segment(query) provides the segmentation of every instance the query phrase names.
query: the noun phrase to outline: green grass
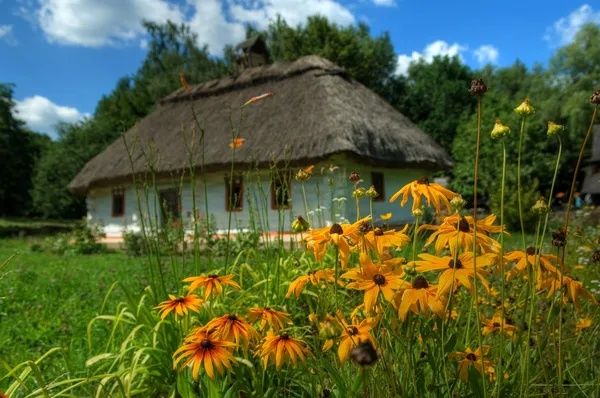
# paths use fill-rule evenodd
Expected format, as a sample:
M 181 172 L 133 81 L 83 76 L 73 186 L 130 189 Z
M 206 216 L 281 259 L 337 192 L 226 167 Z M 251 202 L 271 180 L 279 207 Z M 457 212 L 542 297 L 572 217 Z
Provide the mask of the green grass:
M 18 218 L 0 218 L 0 237 L 4 237 L 24 235 L 45 235 L 49 233 L 64 232 L 72 230 L 79 222 L 79 220 L 42 220 Z
M 98 313 L 109 288 L 115 281 L 122 281 L 133 293 L 138 294 L 147 284 L 144 276 L 142 260 L 137 258 L 129 258 L 121 253 L 109 253 L 94 255 L 74 255 L 62 256 L 41 252 L 33 252 L 28 248 L 32 240 L 18 239 L 0 239 L 0 261 L 13 257 L 0 273 L 0 300 L 0 357 L 12 366 L 27 360 L 34 360 L 51 348 L 59 346 L 66 349 L 65 354 L 68 363 L 81 369 L 88 355 L 85 340 L 87 323 Z M 122 298 L 122 292 L 117 288 L 108 303 L 109 307 Z

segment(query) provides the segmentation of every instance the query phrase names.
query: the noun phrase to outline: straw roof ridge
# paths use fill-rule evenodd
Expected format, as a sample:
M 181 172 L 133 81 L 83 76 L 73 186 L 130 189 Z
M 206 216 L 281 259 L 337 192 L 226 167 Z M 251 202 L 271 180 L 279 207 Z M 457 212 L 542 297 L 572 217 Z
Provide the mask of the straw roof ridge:
M 132 176 L 152 172 L 165 175 L 184 172 L 191 165 L 204 171 L 218 170 L 224 171 L 230 168 L 232 152 L 229 146 L 232 136 L 230 121 L 234 119 L 234 130 L 247 141 L 233 153 L 237 171 L 244 167 L 268 167 L 274 163 L 301 166 L 324 160 L 335 154 L 345 154 L 354 161 L 388 167 L 412 167 L 438 169 L 448 168 L 453 164 L 447 152 L 431 138 L 377 94 L 346 75 L 343 69 L 318 56 L 307 56 L 292 62 L 284 62 L 247 69 L 238 76 L 203 83 L 186 90 L 180 89 L 166 98 L 150 113 L 102 152 L 89 161 L 68 186 L 71 191 L 82 194 L 94 186 L 109 186 L 117 183 L 130 184 Z M 273 96 L 246 107 L 241 122 L 238 118 L 241 106 L 250 98 L 271 91 Z M 205 132 L 200 144 L 201 131 Z

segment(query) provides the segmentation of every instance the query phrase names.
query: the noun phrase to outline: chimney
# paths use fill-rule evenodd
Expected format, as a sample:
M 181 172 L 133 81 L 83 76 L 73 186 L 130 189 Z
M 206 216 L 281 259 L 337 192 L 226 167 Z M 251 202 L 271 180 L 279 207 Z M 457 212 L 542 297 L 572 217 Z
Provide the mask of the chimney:
M 265 65 L 269 63 L 269 53 L 265 43 L 261 36 L 256 35 L 239 44 L 235 48 L 236 54 L 236 64 L 237 72 L 240 73 L 247 68 L 250 68 Z

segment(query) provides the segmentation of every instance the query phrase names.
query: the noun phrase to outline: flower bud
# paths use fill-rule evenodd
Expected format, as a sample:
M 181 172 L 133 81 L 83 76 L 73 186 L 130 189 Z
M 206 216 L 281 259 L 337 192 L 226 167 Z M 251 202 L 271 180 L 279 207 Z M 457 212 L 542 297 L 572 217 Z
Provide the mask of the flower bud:
M 530 103 L 528 98 L 526 98 L 521 104 L 514 109 L 514 111 L 518 114 L 523 117 L 532 115 L 535 111 L 534 107 Z
M 461 195 L 455 195 L 450 201 L 451 208 L 455 211 L 459 211 L 465 207 L 466 203 L 466 202 L 462 197 Z
M 297 217 L 293 222 L 292 220 L 291 228 L 292 226 L 292 231 L 296 233 L 303 232 L 307 231 L 309 229 L 310 225 L 302 216 L 297 216 Z
M 491 132 L 491 137 L 494 139 L 502 138 L 503 137 L 510 133 L 510 128 L 501 122 L 500 119 L 496 119 L 494 126 Z
M 309 179 L 312 175 L 315 166 L 313 165 L 306 167 L 298 170 L 295 176 L 295 179 L 300 182 L 303 182 Z
M 596 90 L 590 98 L 590 102 L 593 104 L 598 105 L 600 104 L 600 90 Z
M 355 171 L 352 171 L 349 176 L 348 178 L 352 183 L 357 184 L 361 179 L 359 173 Z
M 359 199 L 365 196 L 366 195 L 366 191 L 364 188 L 360 187 L 354 190 L 352 194 L 354 198 Z
M 531 211 L 536 214 L 541 215 L 548 213 L 549 209 L 549 208 L 545 201 L 543 197 L 540 197 L 531 208 Z
M 487 87 L 482 79 L 475 79 L 471 81 L 471 85 L 469 91 L 472 95 L 477 96 L 481 96 L 487 91 Z
M 371 198 L 375 198 L 379 196 L 379 194 L 375 189 L 373 185 L 372 184 L 366 192 L 365 191 L 366 196 L 370 197 Z
M 416 218 L 422 217 L 424 213 L 422 208 L 418 208 L 413 210 L 412 211 L 412 215 Z
M 547 135 L 549 136 L 553 136 L 563 131 L 565 127 L 552 121 L 548 121 L 547 128 Z

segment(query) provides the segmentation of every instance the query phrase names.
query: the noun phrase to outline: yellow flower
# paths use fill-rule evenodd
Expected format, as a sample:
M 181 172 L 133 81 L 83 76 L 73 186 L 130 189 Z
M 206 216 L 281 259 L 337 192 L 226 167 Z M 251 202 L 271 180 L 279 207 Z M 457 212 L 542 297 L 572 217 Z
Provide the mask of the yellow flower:
M 340 323 L 342 327 L 342 334 L 338 349 L 338 356 L 341 363 L 345 362 L 348 358 L 352 349 L 358 346 L 361 342 L 369 341 L 375 346 L 375 342 L 370 332 L 375 322 L 371 317 L 363 320 L 359 323 L 348 324 L 341 316 L 340 319 Z
M 260 329 L 263 330 L 269 325 L 274 331 L 277 331 L 284 328 L 284 323 L 290 323 L 289 314 L 285 312 L 275 310 L 269 307 L 254 307 L 249 310 L 249 319 L 252 323 L 258 321 Z
M 228 285 L 240 290 L 240 287 L 237 283 L 233 281 L 234 275 L 232 274 L 221 276 L 215 274 L 211 274 L 207 276 L 203 276 L 189 277 L 183 280 L 183 282 L 191 282 L 191 283 L 188 289 L 191 292 L 200 287 L 204 287 L 204 298 L 208 299 L 211 295 L 215 296 L 220 295 L 223 291 L 223 285 Z
M 390 265 L 384 263 L 375 265 L 367 254 L 363 252 L 360 255 L 359 259 L 361 266 L 353 269 L 342 275 L 342 278 L 353 280 L 347 287 L 353 289 L 364 291 L 364 309 L 368 314 L 376 303 L 380 292 L 388 302 L 393 302 L 395 291 L 399 289 L 407 283 L 402 278 L 402 270 L 393 270 Z
M 326 253 L 327 247 L 330 243 L 336 245 L 339 251 L 339 258 L 342 268 L 346 267 L 350 254 L 351 248 L 357 244 L 360 238 L 359 229 L 364 223 L 370 221 L 370 215 L 352 224 L 334 224 L 330 227 L 315 229 L 310 230 L 305 238 L 307 248 L 312 251 L 317 261 L 321 261 Z
M 474 222 L 471 216 L 464 217 L 457 214 L 443 218 L 443 223 L 439 225 L 424 225 L 419 228 L 421 230 L 434 230 L 425 243 L 425 248 L 435 242 L 435 252 L 439 255 L 445 248 L 449 248 L 452 257 L 460 251 L 473 251 L 473 242 L 475 238 L 473 232 Z M 497 252 L 500 246 L 498 242 L 486 235 L 490 233 L 497 233 L 503 230 L 501 226 L 492 225 L 496 220 L 496 215 L 491 215 L 477 221 L 477 246 L 482 253 L 491 252 Z
M 474 367 L 480 374 L 489 376 L 493 380 L 495 373 L 494 367 L 491 361 L 485 358 L 489 351 L 490 347 L 485 345 L 473 352 L 469 347 L 463 352 L 456 352 L 449 355 L 450 359 L 459 361 L 459 376 L 462 381 L 467 382 L 469 374 L 469 368 Z
M 302 216 L 297 216 L 291 224 L 292 230 L 292 231 L 296 233 L 303 232 L 307 231 L 309 229 L 310 225 Z
M 465 287 L 469 292 L 473 292 L 474 287 L 472 281 L 473 277 L 475 273 L 473 265 L 473 252 L 463 252 L 455 258 L 450 256 L 440 257 L 424 253 L 418 255 L 421 260 L 413 262 L 416 271 L 421 273 L 431 271 L 442 271 L 438 280 L 438 296 L 443 295 L 447 293 L 461 285 Z M 486 278 L 488 272 L 484 269 L 493 265 L 497 256 L 494 254 L 484 254 L 476 257 L 477 276 L 485 288 L 489 291 L 489 283 Z
M 312 285 L 317 286 L 322 282 L 335 282 L 334 269 L 323 269 L 315 271 L 309 271 L 308 274 L 300 276 L 290 283 L 286 296 L 287 299 L 293 294 L 298 298 L 302 292 L 306 285 L 309 281 Z
M 177 297 L 173 295 L 169 295 L 169 300 L 164 301 L 155 308 L 161 309 L 161 319 L 164 319 L 172 311 L 174 311 L 176 317 L 181 316 L 187 314 L 188 310 L 198 312 L 203 302 L 199 297 L 194 294 L 189 294 L 185 296 Z
M 534 114 L 535 111 L 533 106 L 530 103 L 528 98 L 526 98 L 521 104 L 514 109 L 515 112 L 521 116 L 525 117 Z
M 502 317 L 501 313 L 496 313 L 491 319 L 483 321 L 482 335 L 487 337 L 487 335 L 498 331 L 504 333 L 510 337 L 514 337 L 517 329 L 516 326 L 509 324 L 507 320 Z
M 412 240 L 406 233 L 408 226 L 407 224 L 400 232 L 393 229 L 385 231 L 381 227 L 376 227 L 368 232 L 362 237 L 367 246 L 375 250 L 379 257 L 383 255 L 388 248 L 401 248 L 407 245 Z
M 229 147 L 233 149 L 237 149 L 241 147 L 245 144 L 246 139 L 244 138 L 238 138 L 240 137 L 232 139 L 233 140 L 229 143 Z
M 582 283 L 570 277 L 563 275 L 562 286 L 566 291 L 562 298 L 564 303 L 572 302 L 578 311 L 580 308 L 580 298 L 586 299 L 592 303 L 597 304 L 597 302 L 594 296 L 584 288 Z M 544 288 L 548 290 L 548 298 L 552 297 L 557 292 L 560 287 L 560 271 L 558 270 L 556 275 L 552 275 L 546 278 L 540 285 Z
M 433 285 L 431 287 L 423 276 L 417 275 L 411 284 L 406 284 L 402 291 L 397 294 L 395 298 L 395 303 L 398 310 L 398 315 L 402 321 L 406 320 L 409 311 L 418 314 L 428 315 L 433 313 L 441 317 L 444 317 L 445 307 L 445 303 L 437 293 L 438 287 Z
M 296 173 L 295 178 L 297 181 L 302 182 L 306 181 L 312 176 L 314 169 L 315 165 L 311 165 L 309 166 L 301 169 Z
M 352 194 L 354 198 L 359 199 L 365 196 L 366 195 L 366 191 L 364 188 L 360 187 L 354 190 Z
M 491 132 L 491 137 L 494 139 L 502 138 L 503 137 L 510 133 L 510 128 L 501 122 L 500 119 L 496 119 L 494 126 Z
M 225 368 L 231 369 L 231 362 L 235 361 L 232 351 L 236 344 L 223 340 L 205 330 L 198 330 L 191 336 L 186 341 L 174 354 L 174 368 L 177 368 L 178 364 L 183 361 L 182 367 L 192 365 L 192 375 L 195 380 L 198 380 L 199 369 L 202 364 L 206 373 L 212 380 L 214 377 L 214 368 L 221 375 Z
M 266 368 L 271 357 L 275 363 L 278 370 L 287 358 L 295 365 L 298 358 L 303 362 L 304 362 L 307 349 L 304 343 L 300 340 L 291 337 L 286 333 L 279 335 L 269 332 L 262 343 L 259 353 L 264 368 Z
M 562 132 L 565 128 L 565 126 L 563 125 L 558 124 L 552 121 L 548 121 L 547 128 L 547 135 L 549 136 L 553 136 Z
M 382 214 L 378 217 L 383 221 L 387 221 L 391 219 L 393 214 L 390 212 Z
M 583 330 L 591 327 L 593 323 L 592 319 L 590 318 L 579 318 L 576 324 L 576 332 L 579 333 Z
M 224 315 L 213 319 L 206 324 L 205 328 L 210 331 L 216 336 L 225 340 L 233 342 L 237 345 L 242 345 L 246 348 L 250 341 L 258 337 L 258 335 L 255 329 L 241 318 L 234 314 L 226 314 Z
M 379 193 L 378 193 L 373 185 L 372 185 L 366 190 L 365 194 L 370 198 L 375 198 L 379 196 Z
M 528 247 L 525 251 L 513 251 L 506 254 L 504 258 L 508 263 L 515 263 L 514 267 L 506 274 L 507 280 L 511 279 L 518 274 L 522 274 L 527 275 L 530 266 L 536 273 L 537 280 L 536 278 L 538 289 L 545 274 L 557 275 L 558 272 L 559 260 L 557 256 L 545 254 L 540 254 L 536 248 L 532 247 Z M 536 258 L 538 258 L 539 265 L 539 270 L 534 268 L 536 264 Z
M 450 212 L 450 205 L 449 201 L 457 194 L 445 188 L 439 184 L 430 182 L 427 177 L 423 177 L 408 184 L 403 187 L 391 197 L 389 201 L 390 203 L 395 201 L 402 195 L 402 199 L 400 205 L 404 206 L 407 202 L 410 194 L 413 200 L 412 210 L 414 214 L 420 208 L 422 203 L 422 198 L 425 198 L 428 206 L 432 206 L 438 213 L 444 208 Z

